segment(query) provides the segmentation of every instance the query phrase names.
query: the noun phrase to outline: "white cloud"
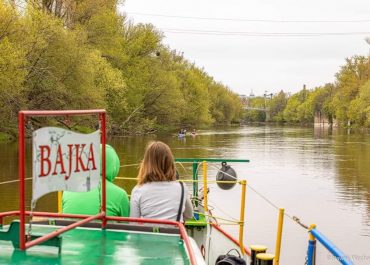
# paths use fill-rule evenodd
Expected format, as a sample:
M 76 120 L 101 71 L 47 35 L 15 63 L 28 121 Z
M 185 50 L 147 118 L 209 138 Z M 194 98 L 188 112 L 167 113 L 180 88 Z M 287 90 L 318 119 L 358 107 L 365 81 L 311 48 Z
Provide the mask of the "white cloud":
M 164 42 L 174 49 L 184 52 L 185 57 L 202 67 L 217 80 L 222 82 L 238 93 L 248 94 L 252 88 L 255 94 L 263 94 L 265 90 L 276 92 L 282 89 L 293 92 L 299 90 L 305 82 L 309 88 L 329 82 L 333 82 L 335 74 L 343 63 L 345 58 L 357 54 L 367 55 L 370 47 L 364 40 L 365 35 L 326 36 L 314 37 L 256 37 L 200 35 L 165 33 Z M 304 0 L 255 0 L 251 1 L 239 0 L 222 1 L 218 0 L 155 1 L 151 0 L 127 0 L 120 10 L 128 13 L 128 18 L 137 22 L 151 23 L 160 29 L 174 28 L 179 29 L 186 29 L 251 32 L 370 32 L 370 22 L 364 23 L 256 23 L 241 21 L 187 19 L 139 15 L 135 13 L 162 14 L 176 16 L 209 17 L 243 19 L 298 20 L 370 20 L 370 2 L 366 0 L 349 1 L 343 0 Z

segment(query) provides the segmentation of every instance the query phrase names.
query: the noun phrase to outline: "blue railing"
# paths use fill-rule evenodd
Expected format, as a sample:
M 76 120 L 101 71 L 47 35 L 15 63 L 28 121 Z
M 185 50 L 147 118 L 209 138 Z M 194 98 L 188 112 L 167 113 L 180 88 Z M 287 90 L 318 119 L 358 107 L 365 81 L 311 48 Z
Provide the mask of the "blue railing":
M 332 254 L 337 261 L 344 265 L 354 265 L 354 263 L 339 249 L 331 242 L 320 232 L 315 228 L 309 230 L 310 236 L 307 253 L 308 265 L 315 265 L 315 260 L 316 260 L 315 256 L 316 248 L 316 239 Z

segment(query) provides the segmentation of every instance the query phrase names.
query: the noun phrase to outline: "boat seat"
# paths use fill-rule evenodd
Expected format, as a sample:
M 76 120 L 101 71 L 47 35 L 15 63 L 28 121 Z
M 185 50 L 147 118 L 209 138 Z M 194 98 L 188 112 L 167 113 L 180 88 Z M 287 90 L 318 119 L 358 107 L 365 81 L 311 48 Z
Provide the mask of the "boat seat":
M 178 228 L 168 226 L 164 225 L 143 224 L 121 223 L 114 223 L 108 222 L 106 228 L 112 230 L 124 230 L 131 231 L 150 232 L 158 233 L 175 234 L 181 234 Z M 34 222 L 34 224 L 43 225 L 66 226 L 71 224 L 76 221 L 69 220 L 51 219 L 46 220 Z M 79 227 L 96 228 L 101 228 L 101 222 L 90 222 Z

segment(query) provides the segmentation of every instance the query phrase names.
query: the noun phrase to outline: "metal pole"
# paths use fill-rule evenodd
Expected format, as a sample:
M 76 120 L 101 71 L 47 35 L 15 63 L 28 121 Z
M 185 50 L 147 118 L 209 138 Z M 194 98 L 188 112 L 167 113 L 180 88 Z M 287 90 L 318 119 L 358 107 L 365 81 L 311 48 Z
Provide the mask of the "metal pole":
M 197 171 L 198 167 L 198 163 L 194 162 L 192 164 L 192 168 L 193 180 L 196 181 L 198 180 L 198 173 Z M 193 185 L 193 195 L 194 197 L 198 197 L 198 182 L 194 182 Z M 196 199 L 195 204 L 197 206 L 198 206 L 198 202 Z
M 101 134 L 102 154 L 102 211 L 103 215 L 102 222 L 102 228 L 105 228 L 107 223 L 106 214 L 106 114 L 102 112 L 101 117 Z
M 245 255 L 246 252 L 245 252 L 243 239 L 244 235 L 244 227 L 245 209 L 245 205 L 246 191 L 246 187 L 247 181 L 245 180 L 241 180 L 240 183 L 242 187 L 241 202 L 240 216 L 239 231 L 239 244 L 242 255 Z
M 82 225 L 90 222 L 96 219 L 100 219 L 102 217 L 102 213 L 99 213 L 99 214 L 92 216 L 89 217 L 85 219 L 78 221 L 67 226 L 61 228 L 57 230 L 53 231 L 48 234 L 42 236 L 27 243 L 26 246 L 28 248 L 44 242 L 65 232 Z
M 58 191 L 58 213 L 62 213 L 62 195 L 63 195 L 62 191 Z
M 204 209 L 205 213 L 208 213 L 208 195 L 207 178 L 207 162 L 205 161 L 203 161 L 203 184 L 204 200 Z
M 307 265 L 315 265 L 316 257 L 316 240 L 314 236 L 312 235 L 311 230 L 316 228 L 316 226 L 315 224 L 311 224 L 309 227 L 309 243 L 307 253 Z
M 310 232 L 314 238 L 318 241 L 335 257 L 336 257 L 339 262 L 344 265 L 353 265 L 353 263 L 349 258 L 348 256 L 347 256 L 323 235 L 316 229 L 314 228 L 310 230 Z
M 25 135 L 25 131 L 24 124 L 25 116 L 23 112 L 19 112 L 18 117 L 19 142 L 18 144 L 19 156 L 18 160 L 19 180 L 19 192 L 20 196 L 19 198 L 20 220 L 19 242 L 20 250 L 26 250 L 25 241 L 25 186 L 24 182 L 25 176 L 25 141 L 24 139 Z
M 284 208 L 279 208 L 279 215 L 278 219 L 277 236 L 276 241 L 275 254 L 274 265 L 279 265 L 280 259 L 281 242 L 282 238 L 282 234 L 284 217 Z

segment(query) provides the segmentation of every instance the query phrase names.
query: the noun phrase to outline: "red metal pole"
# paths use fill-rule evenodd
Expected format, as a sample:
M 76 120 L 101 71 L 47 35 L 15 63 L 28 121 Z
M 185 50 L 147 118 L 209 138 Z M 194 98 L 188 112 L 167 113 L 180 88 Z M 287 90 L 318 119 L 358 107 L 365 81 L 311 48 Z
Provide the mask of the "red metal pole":
M 55 116 L 74 115 L 83 115 L 98 114 L 105 113 L 105 110 L 103 109 L 95 109 L 93 110 L 58 110 L 54 111 L 46 110 L 29 110 L 21 111 L 24 115 L 29 116 Z
M 62 214 L 58 213 L 42 212 L 33 212 L 32 214 L 33 216 L 42 217 L 62 218 L 68 218 L 83 219 L 91 217 L 91 215 L 72 214 Z M 26 215 L 30 215 L 30 211 L 25 211 Z
M 238 247 L 239 245 L 239 241 L 237 240 L 225 231 L 218 225 L 213 223 L 211 223 L 212 227 L 213 227 L 217 230 L 227 238 L 237 245 Z M 250 248 L 249 250 L 245 245 L 244 247 L 245 252 L 249 257 L 251 254 Z
M 178 223 L 178 225 L 180 232 L 182 238 L 184 242 L 187 249 L 190 260 L 190 262 L 192 265 L 196 265 L 197 263 L 196 261 L 194 252 L 190 243 L 190 241 L 187 233 L 183 224 L 182 223 Z
M 14 215 L 20 215 L 20 222 L 19 241 L 21 250 L 26 250 L 26 245 L 29 246 L 25 241 L 25 214 L 26 216 L 25 207 L 25 138 L 25 117 L 30 116 L 50 116 L 73 115 L 81 115 L 98 114 L 101 118 L 102 125 L 101 132 L 101 142 L 103 146 L 103 151 L 102 158 L 103 156 L 102 171 L 103 169 L 102 178 L 103 182 L 102 187 L 103 190 L 102 195 L 102 209 L 101 214 L 97 217 L 102 220 L 102 226 L 105 227 L 107 222 L 106 215 L 106 163 L 105 158 L 106 128 L 106 114 L 105 110 L 101 109 L 97 109 L 95 110 L 83 110 L 49 111 L 20 111 L 18 115 L 18 125 L 19 139 L 18 148 L 19 152 L 18 157 L 19 191 L 19 212 L 16 211 L 4 213 L 7 215 L 5 216 Z M 0 215 L 1 217 L 6 215 Z
M 46 241 L 63 233 L 77 227 L 87 223 L 93 220 L 101 218 L 104 214 L 105 213 L 99 213 L 98 215 L 92 216 L 64 227 L 45 235 L 32 241 L 26 243 L 26 248 L 29 248 L 36 245 Z
M 106 214 L 106 116 L 105 112 L 101 114 L 101 133 L 102 153 L 102 208 L 101 210 L 104 215 L 102 221 L 102 228 L 105 228 L 107 223 Z
M 103 212 L 99 214 L 94 216 L 75 214 L 66 214 L 43 212 L 33 212 L 33 216 L 48 217 L 71 218 L 84 219 L 68 226 L 62 228 L 44 236 L 34 240 L 25 244 L 25 249 L 41 243 L 50 239 L 58 235 L 89 222 L 96 219 L 100 219 L 105 220 L 132 222 L 145 223 L 162 224 L 176 226 L 179 228 L 180 234 L 182 239 L 183 239 L 188 252 L 191 264 L 196 264 L 196 259 L 187 234 L 185 228 L 183 224 L 175 221 L 150 219 L 140 218 L 118 217 L 108 216 Z M 16 215 L 20 214 L 20 211 L 11 211 L 9 212 L 0 213 L 0 218 L 8 216 Z M 212 225 L 218 230 L 229 238 L 237 244 L 237 240 L 233 238 L 220 228 L 216 225 Z M 29 211 L 25 211 L 24 214 L 29 216 L 30 212 Z M 249 253 L 248 248 L 245 252 Z
M 9 216 L 13 216 L 21 214 L 18 212 L 20 211 L 7 211 L 9 212 L 4 212 L 0 213 L 0 217 L 3 218 Z
M 21 250 L 26 250 L 25 243 L 25 186 L 24 182 L 25 176 L 25 134 L 24 121 L 25 117 L 22 111 L 18 113 L 18 128 L 19 134 L 18 138 L 19 138 L 18 148 L 19 156 L 18 160 L 19 182 L 19 196 L 20 194 L 19 200 L 20 222 L 19 241 Z
M 122 217 L 111 216 L 107 216 L 106 218 L 107 220 L 116 221 L 129 222 L 146 223 L 161 224 L 177 226 L 178 228 L 178 222 L 169 220 L 162 220 L 152 219 L 140 218 Z

